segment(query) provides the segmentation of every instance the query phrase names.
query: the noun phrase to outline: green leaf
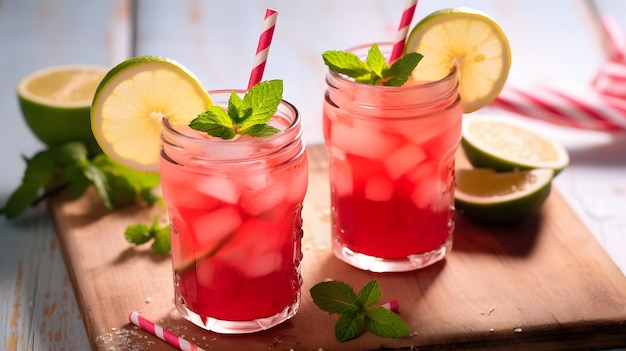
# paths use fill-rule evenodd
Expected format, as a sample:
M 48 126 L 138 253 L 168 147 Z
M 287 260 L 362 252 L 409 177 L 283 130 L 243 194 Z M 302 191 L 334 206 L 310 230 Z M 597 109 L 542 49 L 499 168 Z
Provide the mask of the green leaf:
M 363 330 L 365 325 L 363 317 L 359 315 L 358 311 L 347 311 L 340 316 L 335 324 L 334 331 L 336 339 L 340 342 L 344 342 L 355 338 L 361 334 Z
M 92 182 L 105 206 L 109 210 L 113 210 L 115 207 L 114 199 L 115 195 L 114 189 L 112 188 L 106 175 L 102 170 L 91 164 L 89 164 L 82 168 L 83 175 Z
M 353 53 L 338 51 L 326 51 L 322 55 L 325 64 L 333 71 L 347 76 L 353 78 L 356 82 L 373 85 L 397 86 L 401 86 L 406 82 L 417 65 L 423 56 L 417 53 L 410 53 L 397 60 L 389 68 L 377 44 L 373 44 L 370 48 L 365 62 L 361 61 L 357 55 Z
M 385 86 L 401 86 L 407 81 L 410 76 L 412 72 L 419 63 L 423 57 L 421 54 L 413 52 L 406 55 L 402 57 L 393 63 L 386 75 L 382 77 L 386 79 L 385 82 Z
M 127 241 L 134 244 L 139 245 L 147 242 L 152 239 L 153 236 L 148 225 L 141 223 L 131 225 L 126 228 L 124 235 Z
M 26 168 L 21 182 L 25 184 L 35 185 L 42 187 L 46 186 L 54 177 L 57 165 L 55 153 L 47 150 L 45 151 L 39 152 L 30 159 L 26 159 Z
M 274 116 L 282 99 L 283 89 L 283 80 L 269 80 L 255 85 L 241 98 L 235 92 L 231 93 L 228 103 L 228 111 L 220 106 L 214 105 L 191 121 L 189 125 L 192 129 L 206 133 L 212 136 L 228 140 L 233 138 L 238 134 L 242 134 L 257 137 L 262 137 L 275 134 L 281 130 L 268 126 L 267 122 Z
M 380 287 L 376 280 L 372 280 L 361 289 L 357 296 L 356 303 L 358 307 L 364 308 L 368 308 L 375 305 L 379 299 L 381 295 Z
M 365 318 L 365 325 L 372 333 L 378 336 L 388 338 L 398 338 L 408 336 L 411 332 L 405 321 L 395 313 L 383 307 L 376 307 L 366 311 Z
M 50 151 L 54 153 L 57 159 L 57 163 L 61 165 L 69 165 L 88 161 L 88 151 L 85 145 L 81 142 L 69 142 L 58 146 L 50 148 Z
M 87 178 L 84 174 L 84 170 L 85 164 L 71 164 L 65 167 L 65 171 L 63 177 L 63 179 L 67 182 L 71 198 L 77 198 L 83 195 L 86 191 L 88 187 L 92 184 L 91 180 Z
M 156 253 L 161 255 L 165 255 L 170 253 L 171 249 L 170 234 L 170 229 L 169 225 L 165 225 L 165 226 L 158 228 L 154 234 L 154 240 L 151 246 L 152 250 Z
M 206 133 L 212 136 L 224 139 L 231 139 L 237 134 L 233 128 L 233 122 L 228 113 L 221 106 L 213 105 L 206 111 L 199 115 L 188 124 L 192 129 Z
M 9 219 L 15 218 L 36 201 L 40 192 L 53 180 L 57 167 L 55 153 L 48 150 L 36 153 L 31 159 L 24 158 L 26 162 L 26 168 L 24 172 L 20 186 L 11 194 L 4 207 L 0 211 L 3 214 Z
M 367 60 L 367 64 L 370 68 L 372 73 L 372 78 L 378 81 L 385 75 L 386 75 L 388 70 L 386 62 L 384 57 L 377 44 L 373 44 L 368 53 Z
M 251 114 L 241 121 L 238 126 L 239 133 L 255 136 L 257 136 L 246 132 L 250 127 L 257 125 L 264 125 L 273 117 L 281 101 L 283 93 L 283 85 L 282 80 L 268 80 L 255 85 L 244 95 L 243 102 L 243 106 L 250 106 Z
M 30 183 L 24 183 L 19 186 L 11 195 L 7 201 L 4 208 L 0 209 L 0 213 L 4 214 L 8 219 L 12 219 L 16 217 L 20 214 L 27 208 L 37 199 L 40 187 L 36 184 Z
M 251 110 L 249 104 L 248 106 L 244 106 L 242 98 L 236 93 L 232 92 L 229 99 L 228 104 L 228 115 L 234 124 L 237 125 L 247 118 L 251 114 Z
M 254 125 L 250 127 L 245 130 L 240 132 L 240 134 L 248 135 L 256 137 L 261 137 L 270 136 L 280 132 L 280 130 L 272 126 L 271 126 L 264 124 L 257 124 L 259 125 Z
M 358 309 L 355 304 L 357 297 L 353 290 L 348 284 L 337 281 L 329 281 L 327 282 L 322 282 L 317 284 L 310 289 L 311 296 L 315 304 L 321 309 L 331 314 L 336 313 L 344 313 L 358 311 Z
M 346 75 L 354 78 L 364 76 L 369 74 L 371 70 L 356 54 L 339 51 L 330 50 L 323 53 L 322 56 L 325 64 L 332 70 L 338 73 Z

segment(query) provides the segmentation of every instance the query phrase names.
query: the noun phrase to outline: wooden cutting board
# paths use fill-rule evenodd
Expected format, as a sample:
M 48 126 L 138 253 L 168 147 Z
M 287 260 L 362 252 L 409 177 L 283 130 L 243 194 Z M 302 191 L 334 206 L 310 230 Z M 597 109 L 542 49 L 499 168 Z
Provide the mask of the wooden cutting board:
M 228 336 L 205 331 L 182 319 L 174 309 L 170 258 L 153 255 L 149 247 L 133 247 L 122 238 L 125 227 L 138 222 L 151 223 L 155 214 L 165 217 L 162 208 L 129 207 L 109 214 L 93 192 L 74 201 L 62 195 L 50 203 L 61 244 L 91 342 L 95 350 L 174 350 L 171 346 L 129 324 L 127 318 L 130 311 L 137 311 L 157 323 L 180 334 L 207 350 L 321 350 L 414 349 L 425 350 L 448 349 L 470 349 L 546 350 L 626 347 L 626 279 L 557 192 L 553 191 L 539 214 L 515 226 L 494 228 L 475 225 L 458 215 L 454 239 L 454 247 L 447 259 L 428 268 L 408 273 L 379 274 L 361 271 L 341 262 L 332 255 L 330 248 L 329 192 L 326 155 L 322 145 L 309 147 L 310 169 L 309 191 L 304 204 L 303 280 L 301 309 L 293 319 L 268 331 L 248 335 Z M 396 298 L 400 303 L 400 315 L 408 322 L 413 334 L 404 339 L 383 339 L 368 333 L 342 344 L 334 339 L 333 328 L 336 318 L 321 311 L 312 302 L 309 291 L 313 285 L 328 278 L 344 281 L 357 289 L 377 278 L 383 293 L 380 304 Z

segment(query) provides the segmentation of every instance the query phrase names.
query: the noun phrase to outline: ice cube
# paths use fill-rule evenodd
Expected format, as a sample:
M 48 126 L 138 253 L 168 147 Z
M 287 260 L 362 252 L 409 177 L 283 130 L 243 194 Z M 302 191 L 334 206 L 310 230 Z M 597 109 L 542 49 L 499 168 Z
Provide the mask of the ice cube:
M 387 172 L 391 177 L 392 179 L 396 180 L 408 172 L 416 167 L 426 158 L 426 154 L 422 148 L 412 144 L 408 144 L 396 150 L 383 160 Z
M 215 249 L 231 236 L 242 225 L 243 221 L 238 210 L 233 207 L 225 207 L 211 212 L 196 219 L 193 224 L 192 223 L 197 244 L 196 249 L 196 255 L 201 256 L 210 251 Z
M 282 262 L 280 252 L 267 252 L 255 256 L 254 260 L 248 260 L 244 265 L 240 267 L 241 271 L 248 277 L 253 278 L 261 277 L 276 271 L 279 270 Z
M 241 194 L 240 205 L 243 210 L 250 215 L 255 216 L 270 210 L 285 201 L 288 190 L 288 183 L 270 182 L 263 188 L 257 189 L 253 191 L 247 191 Z
M 333 125 L 331 131 L 331 142 L 334 147 L 341 149 L 348 153 L 371 159 L 380 159 L 388 154 L 399 145 L 401 141 L 396 134 L 391 134 L 379 128 L 379 126 L 364 122 L 355 122 L 354 126 L 338 123 Z
M 284 174 L 289 176 L 289 180 L 284 180 L 283 183 L 288 183 L 290 188 L 288 194 L 287 194 L 289 202 L 295 204 L 300 203 L 304 199 L 306 192 L 308 184 L 308 174 L 307 170 L 306 163 L 304 163 L 294 168 L 289 172 Z
M 367 180 L 365 187 L 365 198 L 374 201 L 387 201 L 391 199 L 394 193 L 394 182 L 389 177 L 380 175 L 382 176 L 373 177 Z
M 222 248 L 218 254 L 221 260 L 236 268 L 249 277 L 255 277 L 267 274 L 279 268 L 281 261 L 281 250 L 285 236 L 290 230 L 290 226 L 288 221 L 283 221 L 278 223 L 274 223 L 255 218 L 250 218 L 240 227 L 235 236 L 229 243 Z
M 331 186 L 335 194 L 340 197 L 348 196 L 352 196 L 353 192 L 354 182 L 353 177 L 353 173 L 350 165 L 347 161 L 343 160 L 334 160 L 331 165 L 331 169 L 330 176 Z
M 211 196 L 229 204 L 235 204 L 239 199 L 240 194 L 235 183 L 230 179 L 223 175 L 218 176 L 209 176 L 198 179 L 199 180 L 187 184 L 192 184 L 199 191 L 207 195 Z
M 203 259 L 199 260 L 196 264 L 196 273 L 197 283 L 202 286 L 208 287 L 212 287 L 216 284 L 215 279 L 216 264 L 213 257 Z

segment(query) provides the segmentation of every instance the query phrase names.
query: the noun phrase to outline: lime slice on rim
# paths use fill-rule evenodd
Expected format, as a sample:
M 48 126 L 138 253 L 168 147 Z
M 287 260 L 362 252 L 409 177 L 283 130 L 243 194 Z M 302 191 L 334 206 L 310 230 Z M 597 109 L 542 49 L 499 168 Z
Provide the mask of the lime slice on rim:
M 482 12 L 468 8 L 460 7 L 439 10 L 432 13 L 418 22 L 409 35 L 405 48 L 405 52 L 418 52 L 424 56 L 417 67 L 413 72 L 413 79 L 417 81 L 437 81 L 448 75 L 453 66 L 458 66 L 460 84 L 459 89 L 464 114 L 478 110 L 494 100 L 503 87 L 508 75 L 511 63 L 511 54 L 508 40 L 501 28 L 492 18 Z
M 537 212 L 550 193 L 554 170 L 550 169 L 538 169 L 526 171 L 496 172 L 493 169 L 458 169 L 456 173 L 455 206 L 458 211 L 470 219 L 478 222 L 490 224 L 507 224 L 519 221 Z
M 90 109 L 96 88 L 108 70 L 108 67 L 80 64 L 69 64 L 48 67 L 32 73 L 20 80 L 16 88 L 22 114 L 27 124 L 36 137 L 49 146 L 54 146 L 73 141 L 81 141 L 87 146 L 91 153 L 101 152 L 92 133 L 90 125 Z
M 527 170 L 539 168 L 549 168 L 558 173 L 569 164 L 569 155 L 566 149 L 555 141 L 530 129 L 521 123 L 493 116 L 484 116 L 474 115 L 465 117 L 463 121 L 461 146 L 471 164 L 475 167 L 491 168 L 497 171 Z
M 167 117 L 173 125 L 187 124 L 199 114 L 205 111 L 212 103 L 210 97 L 197 78 L 181 64 L 169 58 L 158 56 L 138 56 L 122 62 L 109 71 L 98 86 L 92 103 L 91 116 L 91 125 L 95 137 L 103 151 L 115 161 L 131 169 L 143 172 L 158 172 L 159 168 L 161 118 Z

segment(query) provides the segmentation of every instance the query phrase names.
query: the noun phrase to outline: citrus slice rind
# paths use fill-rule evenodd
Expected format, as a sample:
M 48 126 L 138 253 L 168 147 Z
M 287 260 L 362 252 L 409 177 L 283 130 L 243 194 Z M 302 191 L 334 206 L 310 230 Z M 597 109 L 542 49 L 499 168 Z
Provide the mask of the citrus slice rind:
M 569 164 L 569 155 L 566 149 L 559 143 L 529 128 L 521 123 L 493 116 L 467 116 L 463 121 L 461 146 L 468 160 L 476 168 L 489 168 L 499 171 L 526 170 L 541 168 L 553 169 L 556 175 Z
M 413 72 L 413 79 L 417 81 L 433 81 L 440 80 L 448 74 L 453 66 L 458 66 L 460 84 L 459 89 L 464 113 L 471 113 L 491 103 L 501 91 L 507 79 L 511 63 L 511 54 L 508 40 L 501 28 L 492 18 L 480 11 L 468 8 L 459 7 L 439 10 L 432 13 L 418 22 L 409 35 L 405 48 L 405 52 L 418 52 L 424 56 L 417 67 Z
M 98 87 L 93 100 L 91 114 L 92 129 L 95 137 L 103 151 L 116 162 L 134 170 L 153 173 L 159 171 L 160 134 L 162 118 L 167 117 L 174 125 L 187 124 L 211 105 L 210 97 L 197 78 L 182 65 L 171 59 L 159 56 L 138 56 L 122 62 L 109 71 Z
M 522 171 L 499 172 L 489 169 L 475 168 L 477 169 L 458 169 L 456 175 L 455 206 L 458 211 L 469 219 L 482 223 L 491 224 L 508 224 L 520 221 L 537 212 L 549 195 L 551 188 L 551 182 L 554 176 L 554 169 L 538 169 Z

